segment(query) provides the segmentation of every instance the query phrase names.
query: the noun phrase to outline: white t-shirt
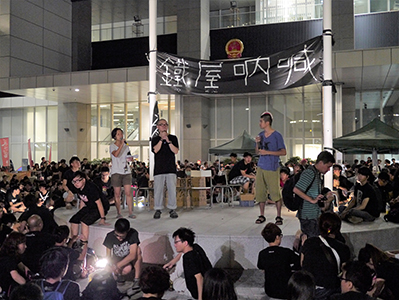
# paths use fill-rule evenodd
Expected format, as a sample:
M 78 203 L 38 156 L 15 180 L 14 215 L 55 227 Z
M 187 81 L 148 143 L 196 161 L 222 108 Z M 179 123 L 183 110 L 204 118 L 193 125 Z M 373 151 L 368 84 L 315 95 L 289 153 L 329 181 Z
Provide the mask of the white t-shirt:
M 116 157 L 111 153 L 114 151 L 119 149 L 120 148 L 114 144 L 116 143 L 112 143 L 110 146 L 110 151 L 112 162 L 112 166 L 110 171 L 110 175 L 115 174 L 122 174 L 122 175 L 126 174 L 130 174 L 131 172 L 130 168 L 126 159 L 128 154 L 128 152 L 130 152 L 129 146 L 125 144 L 119 156 L 120 157 Z

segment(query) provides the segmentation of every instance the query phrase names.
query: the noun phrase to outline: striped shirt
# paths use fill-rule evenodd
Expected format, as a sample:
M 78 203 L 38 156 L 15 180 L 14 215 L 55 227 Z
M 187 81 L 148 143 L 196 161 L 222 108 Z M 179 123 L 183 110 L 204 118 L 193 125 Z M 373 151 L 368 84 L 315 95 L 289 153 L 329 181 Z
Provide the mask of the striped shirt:
M 303 192 L 307 190 L 310 184 L 312 183 L 312 185 L 306 193 L 309 196 L 314 199 L 320 194 L 321 190 L 321 181 L 320 174 L 314 166 L 312 166 L 307 169 L 303 171 L 298 181 L 295 186 Z M 297 217 L 301 219 L 317 219 L 321 213 L 321 210 L 317 203 L 313 204 L 308 201 L 304 200 L 303 205 L 298 211 Z

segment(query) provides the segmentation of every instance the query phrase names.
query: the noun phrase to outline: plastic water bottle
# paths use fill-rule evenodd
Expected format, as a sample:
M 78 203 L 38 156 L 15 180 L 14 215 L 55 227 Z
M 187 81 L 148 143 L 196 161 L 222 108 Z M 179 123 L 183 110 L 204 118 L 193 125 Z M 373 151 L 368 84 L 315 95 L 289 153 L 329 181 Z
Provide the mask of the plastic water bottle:
M 386 214 L 388 214 L 390 210 L 390 205 L 388 201 L 386 204 Z

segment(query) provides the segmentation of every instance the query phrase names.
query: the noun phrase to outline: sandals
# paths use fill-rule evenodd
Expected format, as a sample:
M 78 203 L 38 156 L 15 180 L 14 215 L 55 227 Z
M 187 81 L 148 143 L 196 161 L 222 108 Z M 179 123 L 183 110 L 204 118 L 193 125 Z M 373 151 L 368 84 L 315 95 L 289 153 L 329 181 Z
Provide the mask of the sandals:
M 283 225 L 283 218 L 282 218 L 278 216 L 275 218 L 275 225 Z
M 257 224 L 261 224 L 265 222 L 266 220 L 266 218 L 262 215 L 261 214 L 255 222 Z

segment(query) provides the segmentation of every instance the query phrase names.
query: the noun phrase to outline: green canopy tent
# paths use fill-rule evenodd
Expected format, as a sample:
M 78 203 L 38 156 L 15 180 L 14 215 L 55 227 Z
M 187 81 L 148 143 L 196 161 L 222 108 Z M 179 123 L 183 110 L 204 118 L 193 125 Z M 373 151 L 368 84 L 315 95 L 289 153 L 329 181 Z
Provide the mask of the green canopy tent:
M 383 154 L 390 153 L 399 153 L 399 131 L 376 118 L 373 121 L 359 129 L 351 133 L 338 138 L 333 139 L 333 147 L 341 152 L 349 154 L 373 153 L 373 165 L 377 165 L 377 153 Z
M 232 140 L 223 144 L 209 149 L 209 154 L 213 154 L 218 156 L 227 155 L 228 155 L 233 152 L 239 154 L 243 154 L 244 152 L 248 152 L 254 155 L 255 155 L 255 149 L 256 143 L 255 139 L 251 136 L 244 130 L 242 134 L 243 135 L 238 136 Z

